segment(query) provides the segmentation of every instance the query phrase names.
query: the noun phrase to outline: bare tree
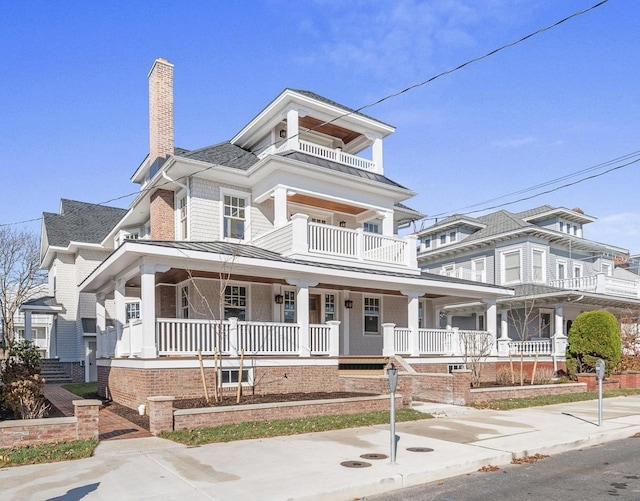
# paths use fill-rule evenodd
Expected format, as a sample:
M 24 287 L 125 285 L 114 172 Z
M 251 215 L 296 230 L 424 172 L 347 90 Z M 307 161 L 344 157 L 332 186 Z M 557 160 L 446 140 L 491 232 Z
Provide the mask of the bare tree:
M 37 286 L 45 282 L 45 274 L 39 269 L 39 240 L 36 235 L 30 232 L 5 226 L 0 228 L 0 314 L 2 321 L 3 346 L 7 354 L 14 343 L 16 334 L 14 322 L 14 318 L 19 309 L 21 304 L 33 298 L 37 291 Z
M 459 336 L 460 342 L 463 352 L 465 366 L 471 370 L 471 384 L 474 388 L 480 385 L 482 378 L 482 370 L 487 358 L 491 353 L 493 345 L 493 336 L 489 333 L 473 331 L 460 331 Z

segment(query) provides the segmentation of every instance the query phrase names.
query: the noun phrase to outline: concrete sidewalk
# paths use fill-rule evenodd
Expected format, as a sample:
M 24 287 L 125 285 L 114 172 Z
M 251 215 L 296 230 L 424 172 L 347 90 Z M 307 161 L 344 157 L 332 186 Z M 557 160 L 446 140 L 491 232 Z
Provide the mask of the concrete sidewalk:
M 190 448 L 158 438 L 146 438 L 100 443 L 93 458 L 71 462 L 0 469 L 3 499 L 22 500 L 171 500 L 186 499 L 190 501 L 211 500 L 348 500 L 475 471 L 486 465 L 504 465 L 510 463 L 513 456 L 552 454 L 628 437 L 640 432 L 640 396 L 604 399 L 604 422 L 602 427 L 597 427 L 597 401 L 574 403 L 502 412 L 461 408 L 431 404 L 418 404 L 419 409 L 442 416 L 436 419 L 397 424 L 396 430 L 398 438 L 397 463 L 392 465 L 388 459 L 372 460 L 360 458 L 364 454 L 389 454 L 390 440 L 388 425 L 257 440 L 250 440 Z M 367 462 L 370 467 L 348 468 L 340 465 L 344 461 Z M 434 449 L 430 452 L 409 452 L 413 447 Z

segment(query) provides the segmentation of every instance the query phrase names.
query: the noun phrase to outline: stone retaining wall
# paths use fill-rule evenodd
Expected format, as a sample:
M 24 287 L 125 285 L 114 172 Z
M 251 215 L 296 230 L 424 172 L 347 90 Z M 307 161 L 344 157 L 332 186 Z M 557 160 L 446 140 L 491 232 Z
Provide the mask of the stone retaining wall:
M 65 441 L 72 441 L 86 439 L 99 438 L 99 409 L 102 403 L 98 400 L 73 400 L 75 417 L 52 418 L 28 420 L 11 420 L 0 422 L 0 448 L 8 448 L 18 446 L 35 445 Z

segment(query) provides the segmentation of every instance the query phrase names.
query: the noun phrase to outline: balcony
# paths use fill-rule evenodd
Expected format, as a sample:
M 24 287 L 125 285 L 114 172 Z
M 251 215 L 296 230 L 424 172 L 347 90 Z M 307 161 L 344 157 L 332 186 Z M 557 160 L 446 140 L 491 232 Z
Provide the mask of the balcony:
M 335 263 L 336 258 L 347 261 L 351 264 L 373 266 L 378 265 L 402 267 L 405 272 L 410 268 L 417 271 L 415 237 L 411 235 L 401 238 L 365 232 L 362 228 L 350 229 L 324 224 L 309 222 L 307 215 L 295 214 L 287 224 L 255 239 L 253 245 L 288 256 L 304 257 Z
M 367 159 L 351 154 L 343 152 L 341 148 L 331 148 L 303 140 L 299 139 L 296 141 L 285 141 L 279 145 L 272 145 L 259 155 L 260 158 L 289 151 L 297 151 L 335 162 L 352 167 L 376 173 L 381 173 L 381 166 L 377 166 L 372 160 Z
M 549 281 L 548 285 L 556 288 L 596 293 L 620 297 L 636 299 L 640 298 L 640 281 L 635 281 L 616 278 L 601 273 L 591 276 Z

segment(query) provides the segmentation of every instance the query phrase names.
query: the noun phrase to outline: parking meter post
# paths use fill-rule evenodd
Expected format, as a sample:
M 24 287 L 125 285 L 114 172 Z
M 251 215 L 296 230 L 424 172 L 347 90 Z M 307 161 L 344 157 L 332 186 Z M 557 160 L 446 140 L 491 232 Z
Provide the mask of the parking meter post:
M 392 362 L 387 370 L 388 378 L 388 382 L 390 393 L 390 460 L 393 465 L 396 460 L 396 448 L 395 425 L 395 393 L 397 386 L 398 374 L 398 370 Z
M 603 418 L 603 396 L 602 383 L 604 378 L 605 370 L 605 363 L 602 359 L 598 359 L 596 363 L 596 374 L 598 381 L 598 426 L 602 426 Z

